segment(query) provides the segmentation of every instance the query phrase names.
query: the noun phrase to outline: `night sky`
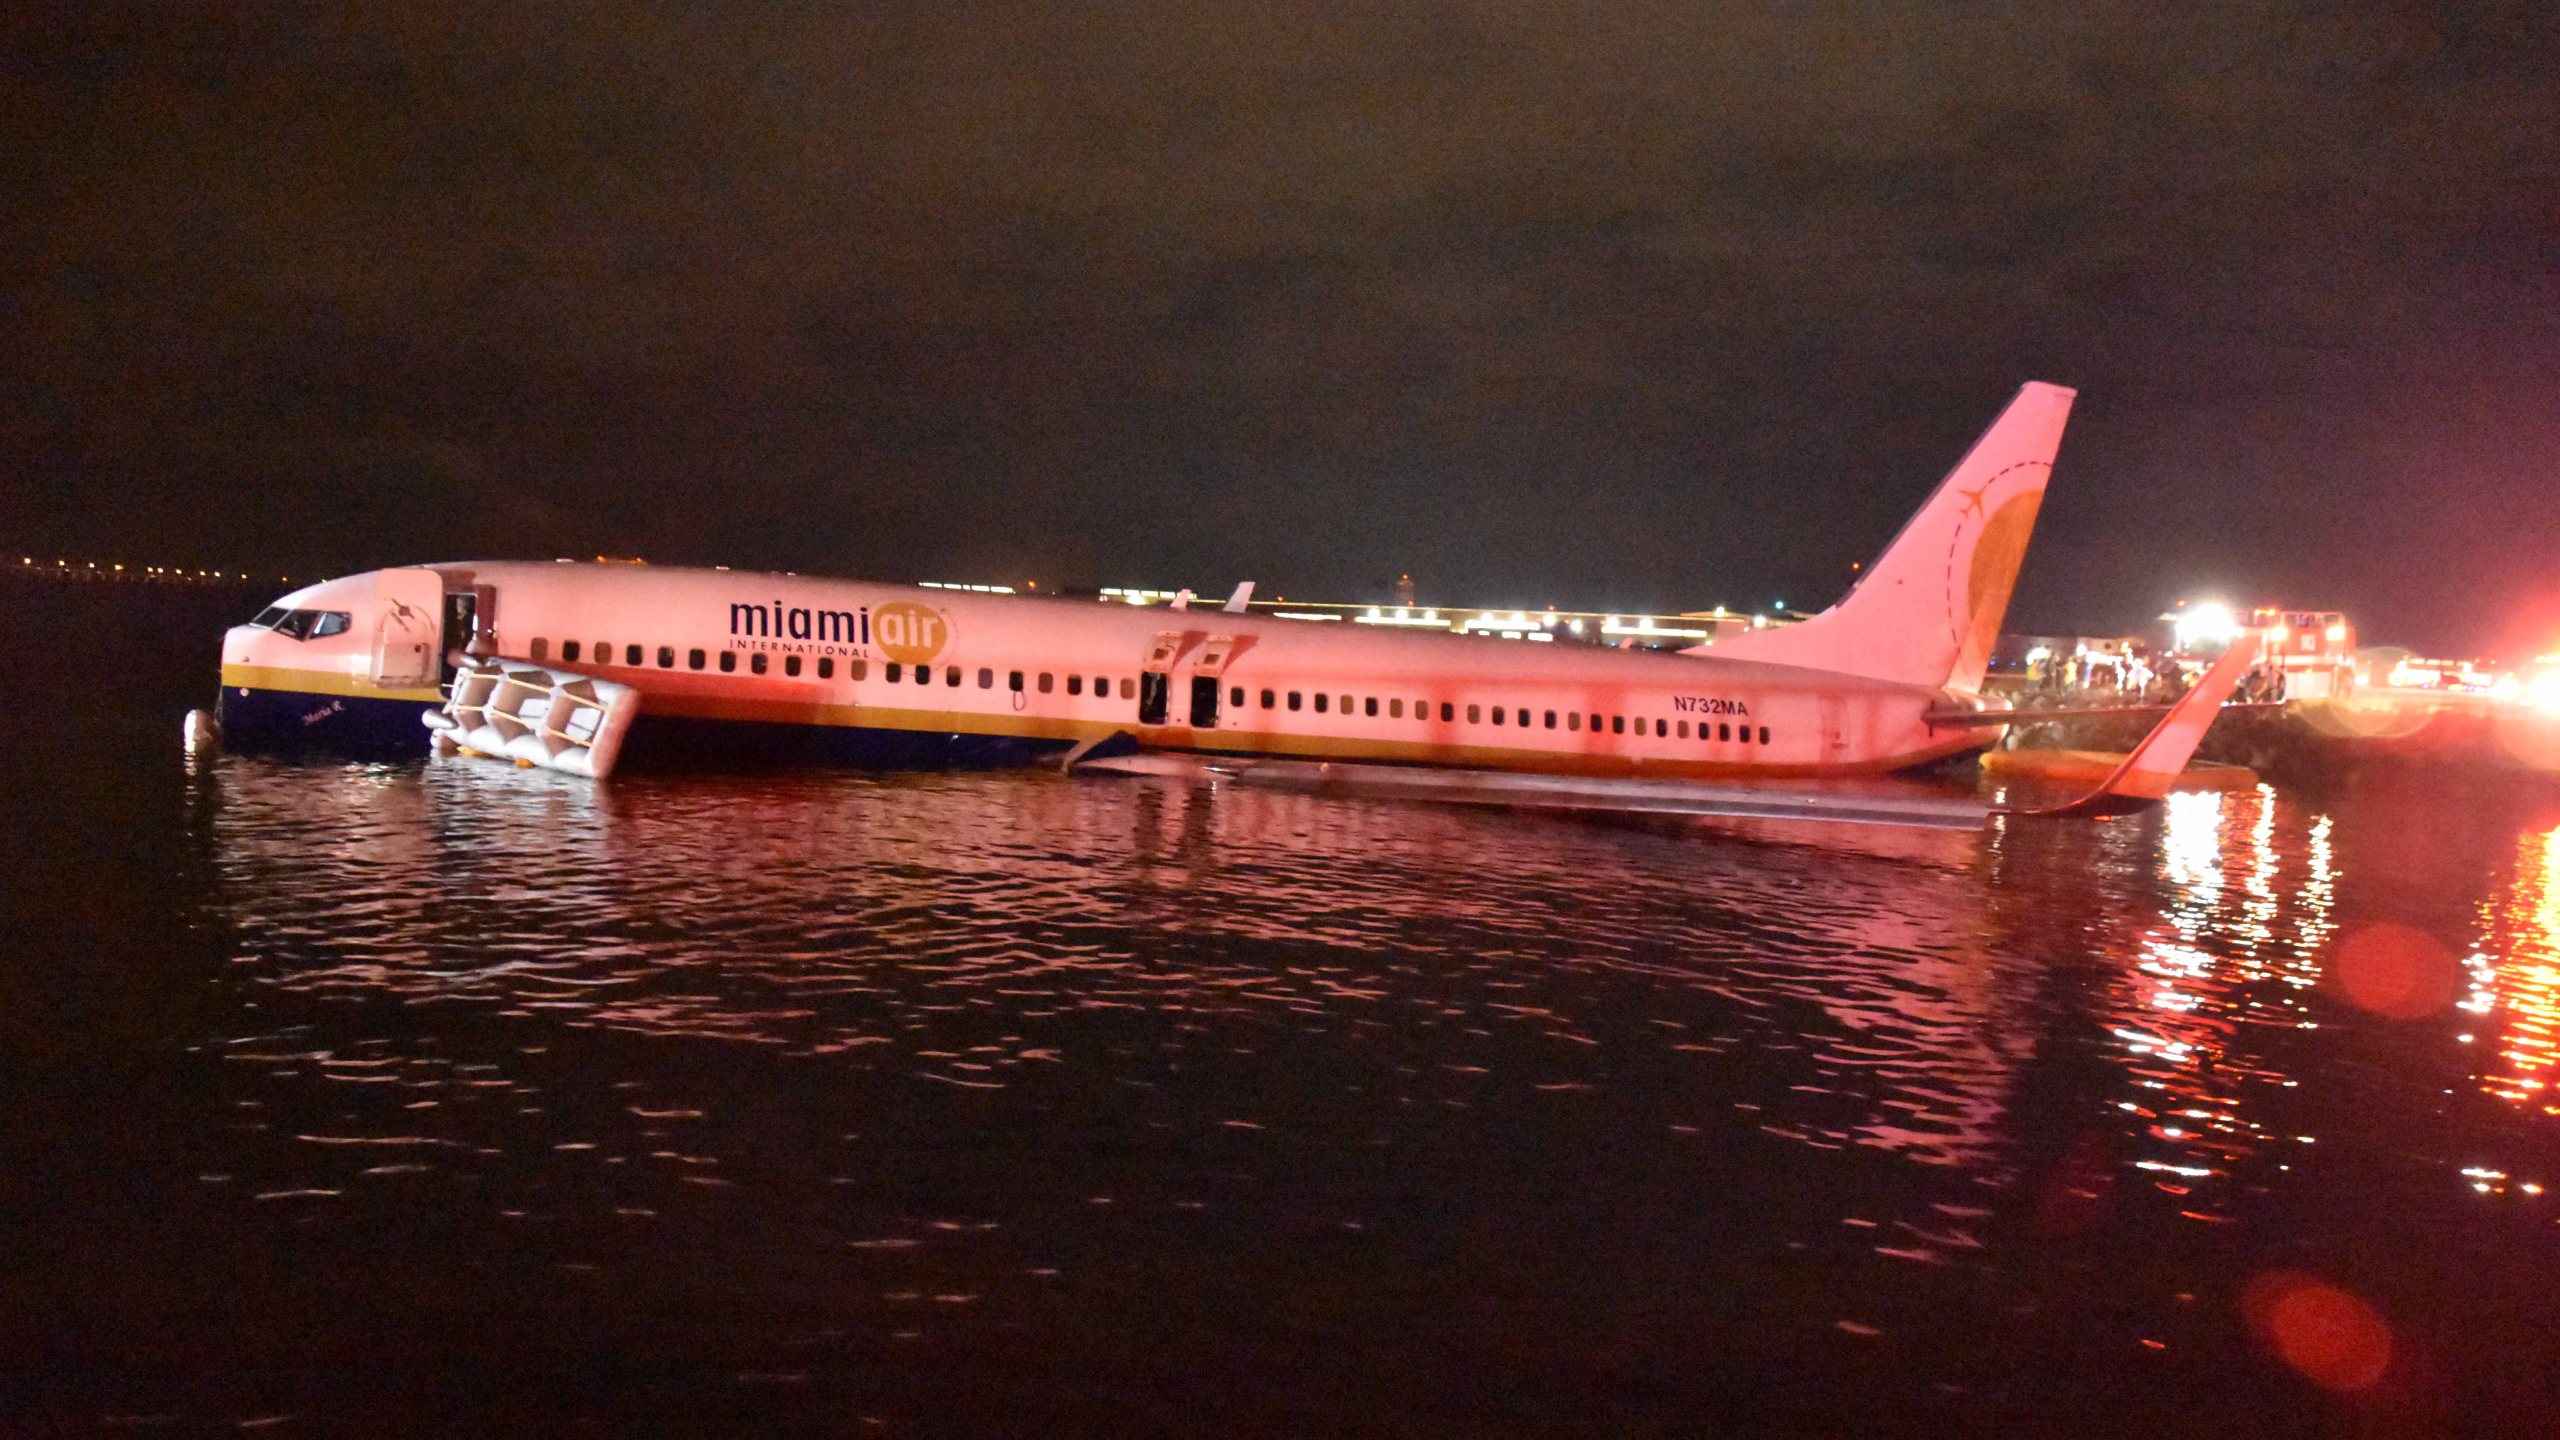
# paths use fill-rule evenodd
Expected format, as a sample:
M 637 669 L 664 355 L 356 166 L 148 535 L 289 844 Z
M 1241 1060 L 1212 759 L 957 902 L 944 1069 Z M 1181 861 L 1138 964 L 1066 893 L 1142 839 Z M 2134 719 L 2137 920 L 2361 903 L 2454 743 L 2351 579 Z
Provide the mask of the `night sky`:
M 2019 6 L 1019 4 L 300 4 L 14 5 L 0 29 L 0 546 L 42 554 L 325 572 L 431 558 L 618 554 L 888 578 L 1217 586 L 1344 600 L 1384 598 L 1406 568 L 1429 600 L 1599 608 L 1828 603 L 2023 380 L 2082 390 L 2011 627 L 2129 629 L 2184 595 L 2347 608 L 2370 640 L 2479 651 L 2560 647 L 2560 36 L 2540 4 L 2172 7 L 2093 0 L 2039 15 Z

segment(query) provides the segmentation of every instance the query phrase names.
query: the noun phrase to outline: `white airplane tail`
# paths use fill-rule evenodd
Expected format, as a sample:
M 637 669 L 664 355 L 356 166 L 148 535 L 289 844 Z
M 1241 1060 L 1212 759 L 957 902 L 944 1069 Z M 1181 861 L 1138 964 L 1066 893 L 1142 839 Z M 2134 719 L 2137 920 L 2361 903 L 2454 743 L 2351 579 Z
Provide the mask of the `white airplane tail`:
M 1988 666 L 2076 392 L 2057 385 L 2031 381 L 2016 396 L 1846 596 L 1824 612 L 1796 625 L 1747 632 L 1686 653 L 1751 659 L 1968 692 L 1978 691 Z

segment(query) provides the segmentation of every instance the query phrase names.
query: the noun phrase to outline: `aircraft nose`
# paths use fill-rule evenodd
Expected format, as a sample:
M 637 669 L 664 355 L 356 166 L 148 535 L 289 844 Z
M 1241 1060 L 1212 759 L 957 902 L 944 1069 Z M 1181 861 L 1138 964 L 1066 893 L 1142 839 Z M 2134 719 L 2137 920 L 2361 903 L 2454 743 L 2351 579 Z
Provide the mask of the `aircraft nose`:
M 274 632 L 252 624 L 241 624 L 229 627 L 224 631 L 221 646 L 221 659 L 224 664 L 254 664 L 266 638 Z

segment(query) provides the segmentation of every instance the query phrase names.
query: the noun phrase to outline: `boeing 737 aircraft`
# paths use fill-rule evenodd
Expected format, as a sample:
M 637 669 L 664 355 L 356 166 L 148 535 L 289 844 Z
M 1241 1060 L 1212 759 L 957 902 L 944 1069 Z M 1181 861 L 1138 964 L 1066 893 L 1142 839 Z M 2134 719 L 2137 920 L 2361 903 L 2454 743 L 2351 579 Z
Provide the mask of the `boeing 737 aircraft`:
M 1897 771 L 1982 745 L 2001 720 L 1981 685 L 2074 397 L 2068 388 L 2027 384 L 1843 600 L 1811 620 L 1673 654 L 1516 642 L 1226 613 L 955 592 L 775 574 L 614 564 L 476 562 L 381 570 L 327 581 L 289 594 L 223 639 L 221 722 L 241 748 L 405 757 L 425 753 L 421 713 L 440 706 L 460 655 L 493 655 L 629 686 L 640 693 L 623 756 L 769 757 L 890 768 L 997 765 L 1069 757 L 1225 768 L 1278 781 L 1528 805 L 1975 823 L 1982 808 L 1908 816 L 1831 798 L 1802 781 Z M 2077 808 L 2101 811 L 2156 798 L 2237 676 L 2227 663 L 2192 693 L 2124 772 Z

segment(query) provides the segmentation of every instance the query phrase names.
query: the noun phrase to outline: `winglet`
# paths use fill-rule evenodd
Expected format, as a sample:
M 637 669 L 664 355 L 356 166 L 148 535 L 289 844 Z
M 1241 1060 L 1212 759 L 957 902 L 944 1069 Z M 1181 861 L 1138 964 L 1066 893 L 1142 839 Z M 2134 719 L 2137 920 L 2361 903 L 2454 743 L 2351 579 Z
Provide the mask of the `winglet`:
M 1255 586 L 1255 582 L 1247 580 L 1240 583 L 1222 608 L 1227 613 L 1245 613 L 1250 602 Z
M 2101 785 L 2075 802 L 2058 807 L 2016 810 L 2007 813 L 2083 817 L 2121 815 L 2145 809 L 2161 800 L 2186 766 L 2222 706 L 2261 651 L 2256 632 L 2245 632 L 2173 707 Z

